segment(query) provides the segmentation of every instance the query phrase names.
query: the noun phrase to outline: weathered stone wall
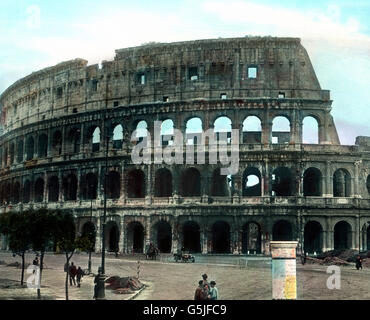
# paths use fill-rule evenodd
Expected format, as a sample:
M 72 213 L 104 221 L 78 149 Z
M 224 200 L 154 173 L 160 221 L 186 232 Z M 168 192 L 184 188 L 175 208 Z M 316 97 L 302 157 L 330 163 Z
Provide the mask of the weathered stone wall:
M 199 251 L 205 253 L 223 251 L 223 246 L 215 248 L 215 235 L 226 230 L 228 247 L 224 252 L 237 253 L 255 251 L 268 254 L 268 245 L 280 221 L 286 221 L 290 226 L 289 239 L 304 242 L 307 225 L 312 221 L 320 224 L 320 250 L 331 250 L 339 240 L 334 234 L 337 223 L 345 221 L 349 227 L 347 247 L 359 248 L 359 238 L 363 249 L 367 243 L 366 223 L 370 221 L 370 154 L 366 137 L 360 137 L 354 146 L 341 146 L 330 111 L 332 102 L 328 91 L 321 89 L 308 56 L 298 39 L 269 37 L 207 40 L 167 44 L 155 44 L 133 48 L 117 50 L 114 61 L 103 62 L 102 67 L 88 66 L 85 60 L 78 59 L 36 72 L 12 85 L 0 96 L 4 133 L 0 138 L 0 199 L 2 211 L 44 207 L 72 210 L 78 219 L 78 230 L 82 232 L 83 225 L 91 219 L 98 231 L 97 251 L 100 247 L 101 217 L 103 207 L 106 139 L 104 134 L 109 131 L 108 172 L 113 172 L 108 199 L 107 246 L 113 237 L 112 226 L 118 229 L 120 251 L 131 252 L 135 246 L 133 238 L 142 238 L 143 242 L 167 241 L 174 252 L 188 241 L 189 234 L 199 236 Z M 130 138 L 139 121 L 146 121 L 150 134 L 154 131 L 153 121 L 171 119 L 175 127 L 185 133 L 187 121 L 195 116 L 201 119 L 203 130 L 213 128 L 216 119 L 224 115 L 231 120 L 232 128 L 240 130 L 240 171 L 232 177 L 232 184 L 225 193 L 214 192 L 218 181 L 215 172 L 221 165 L 133 165 L 131 159 L 132 144 Z M 257 116 L 261 122 L 260 142 L 251 143 L 244 140 L 243 121 L 249 116 Z M 302 144 L 302 123 L 306 116 L 313 116 L 318 122 L 318 144 Z M 276 116 L 284 116 L 290 121 L 290 133 L 279 133 L 287 143 L 272 144 L 272 122 Z M 183 191 L 188 168 L 196 169 L 199 174 L 199 194 L 189 196 Z M 169 171 L 170 194 L 157 197 L 157 173 L 164 168 Z M 251 167 L 259 175 L 260 183 L 250 196 L 245 189 L 245 175 Z M 248 222 L 258 226 L 258 250 L 248 247 L 246 238 Z M 283 184 L 274 177 L 281 166 L 289 171 L 289 190 L 285 196 L 278 193 Z M 118 145 L 112 141 L 113 130 L 118 124 L 123 128 L 123 138 Z M 96 128 L 100 128 L 101 138 L 99 146 L 92 144 L 92 134 Z M 93 177 L 95 194 L 90 201 L 88 174 Z M 139 181 L 140 197 L 133 197 L 132 182 Z M 248 67 L 257 67 L 257 78 L 248 78 Z M 184 231 L 190 221 L 198 226 L 192 232 Z M 311 190 L 314 182 L 317 194 Z M 166 230 L 172 230 L 169 240 Z M 219 222 L 223 223 L 218 231 L 217 226 Z

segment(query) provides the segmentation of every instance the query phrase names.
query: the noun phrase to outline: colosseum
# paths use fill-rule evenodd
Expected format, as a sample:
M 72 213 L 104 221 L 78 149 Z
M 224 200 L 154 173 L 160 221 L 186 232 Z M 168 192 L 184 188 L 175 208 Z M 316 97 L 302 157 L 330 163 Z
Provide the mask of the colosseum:
M 35 72 L 11 85 L 0 96 L 2 115 L 0 143 L 0 192 L 1 212 L 43 207 L 72 211 L 76 218 L 79 234 L 93 225 L 97 233 L 95 251 L 102 251 L 102 231 L 105 227 L 105 245 L 108 251 L 125 253 L 142 252 L 149 241 L 155 243 L 161 252 L 174 252 L 183 247 L 192 252 L 202 254 L 248 254 L 269 255 L 269 241 L 274 240 L 297 240 L 307 253 L 347 248 L 370 250 L 370 137 L 358 137 L 352 146 L 341 145 L 331 113 L 332 103 L 330 92 L 321 88 L 307 52 L 298 38 L 244 37 L 169 43 L 149 43 L 141 46 L 116 50 L 114 61 L 104 61 L 98 65 L 90 65 L 83 59 L 72 60 Z M 160 146 L 173 147 L 172 129 L 181 130 L 184 138 L 184 150 L 195 150 L 194 163 L 172 164 L 151 162 L 134 164 L 131 155 L 138 142 L 154 149 L 147 138 L 154 136 L 154 121 L 161 121 Z M 217 143 L 218 133 L 227 132 L 227 148 L 231 148 L 231 133 L 238 129 L 239 147 L 239 171 L 230 176 L 221 175 L 221 163 L 199 164 L 197 160 L 199 135 L 210 128 L 214 130 L 215 140 L 206 140 L 205 155 L 208 160 L 211 144 Z M 303 135 L 306 129 L 313 141 L 304 142 Z M 1 249 L 7 249 L 6 237 L 1 237 Z M 306 118 L 316 125 L 305 129 Z M 102 218 L 106 203 L 106 221 Z

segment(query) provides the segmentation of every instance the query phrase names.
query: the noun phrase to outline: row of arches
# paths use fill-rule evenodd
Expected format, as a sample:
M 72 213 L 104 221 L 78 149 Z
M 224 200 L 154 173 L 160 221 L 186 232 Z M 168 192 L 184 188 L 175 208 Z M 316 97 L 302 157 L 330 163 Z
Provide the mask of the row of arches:
M 24 180 L 22 187 L 20 181 L 4 183 L 0 186 L 0 202 L 5 203 L 17 203 L 22 202 L 27 203 L 31 201 L 32 193 L 34 202 L 42 202 L 47 199 L 50 203 L 60 201 L 60 191 L 65 201 L 80 200 L 97 199 L 99 192 L 99 173 L 89 172 L 80 176 L 80 185 L 76 173 L 70 173 L 61 177 L 54 175 L 49 176 L 46 182 L 43 177 L 39 177 L 33 182 L 29 179 Z M 271 196 L 292 196 L 297 194 L 297 187 L 291 169 L 284 167 L 278 167 L 271 174 Z M 201 172 L 197 169 L 192 167 L 181 171 L 178 187 L 179 194 L 184 197 L 196 197 L 202 195 L 202 185 L 209 182 L 202 180 Z M 145 198 L 147 189 L 145 173 L 140 169 L 134 169 L 127 172 L 124 176 L 126 193 L 128 198 Z M 263 191 L 262 175 L 257 167 L 248 167 L 243 173 L 241 194 L 246 197 L 261 196 Z M 160 168 L 155 172 L 154 183 L 154 197 L 170 197 L 174 195 L 175 180 L 170 170 L 166 168 Z M 213 171 L 211 178 L 209 192 L 211 196 L 219 197 L 232 195 L 233 183 L 233 177 L 222 175 L 219 168 Z M 311 167 L 305 170 L 303 177 L 303 196 L 322 196 L 322 175 L 319 169 Z M 333 176 L 333 197 L 349 197 L 351 193 L 351 178 L 349 172 L 344 169 L 337 169 Z M 107 199 L 118 199 L 121 195 L 121 175 L 118 171 L 112 170 L 107 173 Z M 101 182 L 104 189 L 104 177 Z
M 24 138 L 20 138 L 3 146 L 3 153 L 0 159 L 5 167 L 9 164 L 20 163 L 31 160 L 37 157 L 42 158 L 49 156 L 58 156 L 62 154 L 63 144 L 63 134 L 61 130 L 56 129 L 50 132 L 51 135 L 49 140 L 49 133 L 43 132 L 36 137 L 35 135 L 29 135 Z M 99 152 L 102 138 L 102 130 L 98 124 L 94 125 L 90 125 L 82 134 L 80 127 L 74 126 L 69 128 L 66 132 L 64 140 L 66 153 L 79 153 L 81 150 L 81 144 L 85 145 L 90 145 L 91 152 Z M 242 133 L 241 138 L 243 143 L 261 143 L 262 131 L 262 123 L 259 117 L 251 115 L 244 120 L 241 127 Z M 286 116 L 278 116 L 273 119 L 270 139 L 272 143 L 289 143 L 290 139 L 291 126 L 291 122 Z M 317 119 L 311 116 L 308 116 L 303 119 L 303 143 L 319 143 L 318 132 L 319 125 Z M 202 120 L 198 117 L 193 117 L 186 121 L 185 128 L 185 134 L 189 135 L 188 144 L 193 144 L 197 139 L 197 134 L 201 133 L 204 129 Z M 114 149 L 121 149 L 124 141 L 125 135 L 124 127 L 120 123 L 111 125 L 109 135 Z M 225 132 L 229 133 L 229 138 L 231 137 L 232 123 L 231 119 L 225 116 L 221 116 L 216 119 L 213 124 L 213 128 L 216 133 Z M 174 123 L 172 119 L 166 119 L 161 123 L 160 133 L 163 138 L 163 144 L 168 143 L 166 136 L 173 135 Z M 145 119 L 134 123 L 134 129 L 139 140 L 144 139 L 147 135 L 148 125 Z M 132 136 L 127 134 L 127 141 Z
M 269 236 L 262 233 L 261 225 L 256 222 L 248 222 L 242 226 L 240 234 L 241 246 L 241 252 L 244 254 L 258 254 L 262 253 L 262 237 L 269 238 Z M 226 221 L 218 220 L 211 226 L 209 238 L 211 241 L 211 253 L 231 253 L 231 237 L 232 237 L 230 225 Z M 181 245 L 184 249 L 194 253 L 201 253 L 202 234 L 200 226 L 196 221 L 187 221 L 180 226 L 179 232 L 181 241 Z M 324 233 L 321 224 L 317 221 L 312 220 L 306 223 L 304 227 L 304 250 L 308 253 L 321 253 L 324 247 Z M 151 227 L 151 240 L 159 249 L 162 253 L 169 253 L 172 249 L 172 226 L 166 221 L 159 221 Z M 127 248 L 128 252 L 133 252 L 140 253 L 144 252 L 146 235 L 144 226 L 139 221 L 133 221 L 127 225 L 126 234 Z M 334 249 L 339 250 L 352 249 L 352 232 L 351 225 L 345 221 L 340 221 L 334 225 Z M 289 241 L 296 240 L 297 236 L 294 230 L 294 226 L 288 220 L 279 220 L 273 226 L 271 239 L 266 240 L 281 241 Z M 109 251 L 118 251 L 120 242 L 117 222 L 111 221 L 107 224 L 106 235 L 107 233 L 106 245 Z M 370 250 L 370 225 L 365 224 L 361 233 L 367 237 L 367 249 Z

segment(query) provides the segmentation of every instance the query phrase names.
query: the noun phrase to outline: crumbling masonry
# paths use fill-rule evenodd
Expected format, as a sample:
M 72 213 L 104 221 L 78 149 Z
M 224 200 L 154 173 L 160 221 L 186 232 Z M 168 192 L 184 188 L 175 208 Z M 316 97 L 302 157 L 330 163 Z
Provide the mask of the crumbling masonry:
M 129 253 L 142 252 L 149 240 L 155 242 L 162 252 L 173 252 L 183 247 L 196 253 L 269 254 L 269 240 L 299 240 L 307 252 L 318 252 L 338 248 L 370 249 L 370 137 L 358 137 L 354 146 L 340 145 L 331 111 L 330 92 L 321 88 L 305 49 L 297 38 L 248 37 L 172 43 L 154 43 L 133 48 L 117 50 L 115 60 L 89 66 L 85 60 L 78 59 L 41 70 L 17 81 L 0 96 L 3 132 L 0 138 L 0 192 L 1 212 L 46 207 L 72 211 L 78 222 L 76 228 L 80 234 L 91 224 L 97 231 L 96 251 L 101 250 L 101 239 L 104 190 L 106 139 L 108 131 L 107 204 L 106 245 L 108 250 Z M 220 165 L 209 164 L 201 165 L 132 164 L 131 153 L 134 143 L 130 141 L 132 132 L 137 128 L 145 128 L 153 135 L 154 120 L 164 121 L 183 132 L 188 145 L 197 145 L 197 137 L 189 138 L 191 124 L 196 123 L 204 130 L 217 127 L 221 116 L 231 129 L 240 129 L 240 171 L 230 178 L 219 174 Z M 303 121 L 308 116 L 317 121 L 317 144 L 302 144 Z M 274 129 L 275 117 L 285 117 L 291 126 L 283 132 Z M 258 120 L 260 129 L 252 129 L 248 125 L 250 119 Z M 1 247 L 6 248 L 6 239 L 2 237 Z M 146 134 L 138 134 L 141 141 Z

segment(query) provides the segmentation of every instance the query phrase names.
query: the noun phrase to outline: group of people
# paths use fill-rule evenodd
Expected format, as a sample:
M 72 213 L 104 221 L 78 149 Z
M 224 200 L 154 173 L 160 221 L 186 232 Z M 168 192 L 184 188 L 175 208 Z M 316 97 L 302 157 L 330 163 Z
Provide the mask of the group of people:
M 71 265 L 68 266 L 66 263 L 64 270 L 66 273 L 68 269 L 69 273 L 69 276 L 70 286 L 72 286 L 72 284 L 76 285 L 76 279 L 77 281 L 77 287 L 80 287 L 82 278 L 85 274 L 83 270 L 82 270 L 80 266 L 78 268 L 73 264 L 75 263 L 71 262 Z
M 207 274 L 203 274 L 202 276 L 202 280 L 199 281 L 199 284 L 195 292 L 194 299 L 195 300 L 219 300 L 218 289 L 216 286 L 216 282 L 214 281 L 210 281 L 212 282 L 208 283 L 208 278 Z

